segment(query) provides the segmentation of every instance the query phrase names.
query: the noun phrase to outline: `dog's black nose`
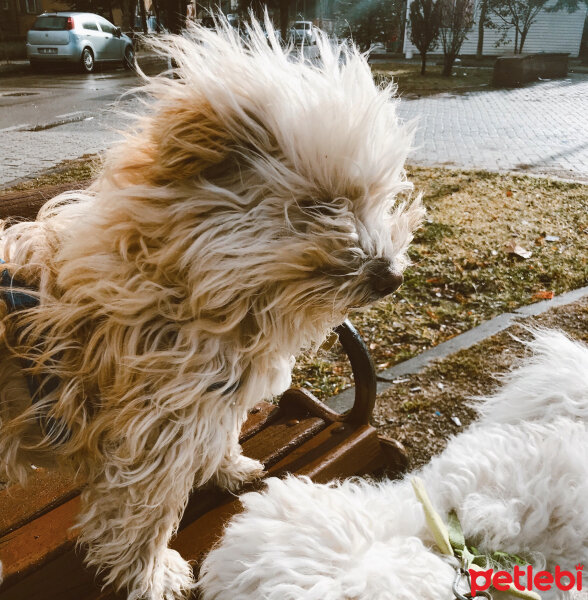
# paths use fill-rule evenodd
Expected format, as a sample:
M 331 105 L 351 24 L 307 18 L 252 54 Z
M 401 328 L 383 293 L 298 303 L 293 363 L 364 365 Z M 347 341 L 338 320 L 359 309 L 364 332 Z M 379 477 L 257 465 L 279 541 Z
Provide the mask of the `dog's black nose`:
M 389 261 L 384 259 L 375 259 L 370 264 L 368 268 L 370 274 L 371 286 L 379 295 L 384 296 L 391 294 L 399 288 L 403 282 L 403 276 L 391 270 Z
M 396 291 L 400 287 L 403 282 L 403 276 L 395 273 L 389 272 L 384 276 L 374 280 L 373 286 L 375 290 L 383 295 L 388 295 Z

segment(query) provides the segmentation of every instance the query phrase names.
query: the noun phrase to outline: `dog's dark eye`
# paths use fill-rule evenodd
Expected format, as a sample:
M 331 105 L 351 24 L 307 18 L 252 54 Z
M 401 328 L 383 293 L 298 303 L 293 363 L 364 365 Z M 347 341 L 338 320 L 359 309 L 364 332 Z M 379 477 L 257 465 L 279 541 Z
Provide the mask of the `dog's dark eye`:
M 364 261 L 363 253 L 358 249 L 346 248 L 334 251 L 331 254 L 332 261 L 328 264 L 324 264 L 318 271 L 321 275 L 335 278 L 354 277 L 360 272 Z

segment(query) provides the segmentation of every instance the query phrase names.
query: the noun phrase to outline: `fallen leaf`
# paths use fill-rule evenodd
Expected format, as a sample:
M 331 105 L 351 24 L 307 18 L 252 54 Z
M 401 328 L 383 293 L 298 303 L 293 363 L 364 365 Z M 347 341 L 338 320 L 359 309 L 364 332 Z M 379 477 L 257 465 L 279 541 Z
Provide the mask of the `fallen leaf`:
M 534 299 L 545 300 L 549 300 L 553 299 L 554 295 L 554 291 L 537 291 L 533 296 Z
M 516 255 L 522 258 L 527 259 L 532 256 L 532 252 L 518 245 L 513 239 L 505 244 L 505 249 L 507 253 Z

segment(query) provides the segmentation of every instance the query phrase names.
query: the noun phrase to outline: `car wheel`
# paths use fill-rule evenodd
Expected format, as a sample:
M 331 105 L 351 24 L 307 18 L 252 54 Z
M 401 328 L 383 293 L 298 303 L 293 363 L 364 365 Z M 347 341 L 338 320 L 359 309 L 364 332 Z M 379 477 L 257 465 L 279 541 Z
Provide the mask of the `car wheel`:
M 95 65 L 94 57 L 92 52 L 90 48 L 85 48 L 82 52 L 81 59 L 81 66 L 83 71 L 87 73 L 91 73 L 94 69 Z
M 135 70 L 135 54 L 133 48 L 130 46 L 126 46 L 123 61 L 123 65 L 125 69 L 130 70 Z

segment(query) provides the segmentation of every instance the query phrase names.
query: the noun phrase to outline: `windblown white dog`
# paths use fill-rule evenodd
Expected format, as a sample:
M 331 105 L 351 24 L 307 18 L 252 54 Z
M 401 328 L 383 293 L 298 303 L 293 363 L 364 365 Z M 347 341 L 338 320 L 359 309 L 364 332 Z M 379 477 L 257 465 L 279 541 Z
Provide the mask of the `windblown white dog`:
M 282 50 L 270 29 L 269 42 L 256 24 L 247 43 L 225 25 L 220 34 L 193 27 L 185 37 L 170 37 L 164 45 L 177 65 L 175 78 L 154 78 L 144 90 L 151 96 L 135 130 L 108 154 L 100 177 L 87 191 L 64 194 L 43 207 L 36 222 L 8 226 L 0 237 L 6 278 L 38 289 L 39 305 L 17 312 L 12 291 L 4 289 L 3 358 L 0 373 L 0 477 L 25 483 L 30 463 L 40 464 L 48 455 L 84 474 L 87 480 L 79 522 L 88 562 L 105 572 L 105 580 L 128 590 L 130 598 L 169 599 L 185 596 L 194 585 L 190 565 L 166 546 L 177 526 L 192 486 L 211 481 L 230 489 L 260 475 L 263 465 L 242 456 L 237 437 L 248 410 L 258 401 L 281 393 L 289 384 L 294 354 L 321 343 L 329 329 L 341 322 L 351 307 L 366 305 L 396 290 L 407 262 L 406 249 L 424 212 L 419 201 L 399 203 L 397 195 L 411 189 L 402 168 L 410 145 L 411 129 L 398 123 L 393 90 L 375 87 L 366 59 L 355 50 L 319 41 L 321 64 L 313 65 Z M 34 393 L 33 400 L 20 375 L 24 362 Z
M 501 551 L 528 557 L 535 566 L 554 572 L 556 565 L 576 575 L 575 565 L 588 562 L 588 348 L 556 332 L 542 332 L 531 345 L 535 356 L 508 378 L 505 386 L 481 405 L 481 420 L 451 441 L 445 451 L 419 472 L 435 508 L 445 518 L 452 509 L 456 510 L 467 542 L 483 552 Z M 204 600 L 415 600 L 451 600 L 457 560 L 440 554 L 421 507 L 409 481 L 373 483 L 353 481 L 321 486 L 294 477 L 283 481 L 273 478 L 264 493 L 250 493 L 241 497 L 246 511 L 230 523 L 219 546 L 209 554 L 202 568 L 201 586 Z M 559 593 L 554 584 L 549 596 Z

